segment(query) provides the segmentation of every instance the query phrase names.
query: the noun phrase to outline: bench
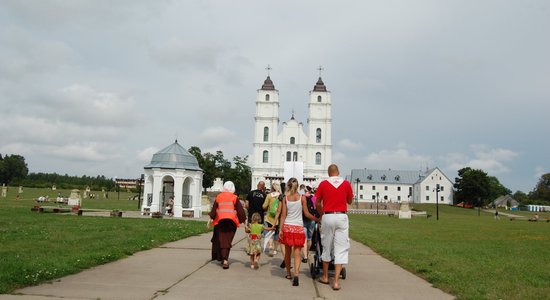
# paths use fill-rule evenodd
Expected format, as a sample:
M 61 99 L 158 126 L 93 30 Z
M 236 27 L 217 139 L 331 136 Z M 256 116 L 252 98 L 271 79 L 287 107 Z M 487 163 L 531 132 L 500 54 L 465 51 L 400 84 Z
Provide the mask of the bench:
M 115 210 L 111 210 L 93 209 L 78 209 L 78 211 L 76 212 L 78 216 L 82 216 L 85 212 L 109 212 L 109 215 L 112 217 L 122 217 L 123 211 Z
M 71 208 L 63 207 L 42 206 L 41 206 L 35 206 L 31 208 L 31 211 L 33 211 L 41 213 L 47 212 L 60 213 L 64 213 L 71 212 Z

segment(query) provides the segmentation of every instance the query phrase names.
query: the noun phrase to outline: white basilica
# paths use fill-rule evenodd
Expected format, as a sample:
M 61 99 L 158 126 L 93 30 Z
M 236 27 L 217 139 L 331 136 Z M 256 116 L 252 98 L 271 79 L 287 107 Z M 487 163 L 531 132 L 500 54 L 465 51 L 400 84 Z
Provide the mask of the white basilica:
M 284 181 L 286 171 L 291 167 L 298 167 L 303 178 L 297 178 L 301 181 L 317 186 L 319 182 L 327 177 L 327 167 L 332 161 L 331 127 L 332 123 L 331 112 L 331 96 L 320 76 L 313 89 L 309 92 L 307 128 L 292 115 L 291 119 L 280 124 L 279 117 L 279 92 L 268 75 L 261 88 L 257 91 L 255 121 L 255 133 L 252 160 L 252 188 L 255 188 L 259 181 L 266 181 L 266 187 L 270 187 L 270 181 Z

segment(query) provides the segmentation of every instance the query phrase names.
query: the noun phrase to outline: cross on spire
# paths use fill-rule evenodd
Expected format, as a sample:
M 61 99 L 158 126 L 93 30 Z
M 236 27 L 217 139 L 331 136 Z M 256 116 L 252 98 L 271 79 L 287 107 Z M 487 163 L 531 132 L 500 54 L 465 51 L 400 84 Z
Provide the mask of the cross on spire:
M 291 119 L 294 120 L 295 119 L 294 116 L 294 109 L 292 109 L 292 115 Z
M 320 66 L 316 69 L 319 71 L 319 77 L 321 77 L 322 73 L 322 71 L 325 69 L 321 66 L 323 65 L 318 65 Z
M 272 70 L 272 69 L 269 64 L 268 64 L 266 68 L 265 68 L 267 71 L 267 75 L 270 76 L 270 70 Z

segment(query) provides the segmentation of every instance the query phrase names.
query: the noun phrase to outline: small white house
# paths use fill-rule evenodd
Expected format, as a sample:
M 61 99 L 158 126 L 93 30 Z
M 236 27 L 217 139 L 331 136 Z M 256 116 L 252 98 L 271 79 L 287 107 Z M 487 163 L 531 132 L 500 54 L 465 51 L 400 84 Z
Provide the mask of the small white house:
M 408 201 L 412 203 L 422 203 L 435 204 L 437 198 L 439 204 L 453 204 L 453 183 L 438 167 L 424 171 L 388 170 L 362 169 L 353 169 L 350 176 L 348 178 L 359 203 L 368 202 L 395 202 Z
M 195 218 L 200 218 L 202 213 L 201 204 L 201 199 L 203 172 L 198 163 L 195 157 L 182 147 L 177 141 L 154 154 L 152 158 L 151 163 L 144 167 L 145 178 L 144 187 L 144 200 L 141 209 L 142 213 L 146 211 L 153 212 L 160 212 L 164 214 L 170 197 L 174 197 L 173 217 L 181 218 L 186 211 L 192 213 Z

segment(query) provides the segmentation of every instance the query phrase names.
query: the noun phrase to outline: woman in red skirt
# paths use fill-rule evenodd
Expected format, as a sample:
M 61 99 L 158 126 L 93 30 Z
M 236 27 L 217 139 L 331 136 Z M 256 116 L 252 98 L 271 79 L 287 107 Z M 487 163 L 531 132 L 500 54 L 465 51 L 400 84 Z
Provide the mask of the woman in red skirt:
M 298 277 L 300 269 L 301 257 L 301 250 L 305 242 L 305 234 L 303 224 L 302 213 L 308 218 L 314 221 L 319 222 L 318 218 L 310 214 L 307 208 L 305 201 L 298 192 L 298 182 L 296 178 L 290 178 L 286 186 L 286 190 L 282 208 L 280 224 L 283 224 L 279 237 L 279 241 L 285 245 L 285 265 L 287 273 L 286 278 L 288 279 L 292 279 L 292 286 L 299 286 L 299 281 Z M 291 276 L 290 270 L 291 252 L 294 257 L 294 277 Z

